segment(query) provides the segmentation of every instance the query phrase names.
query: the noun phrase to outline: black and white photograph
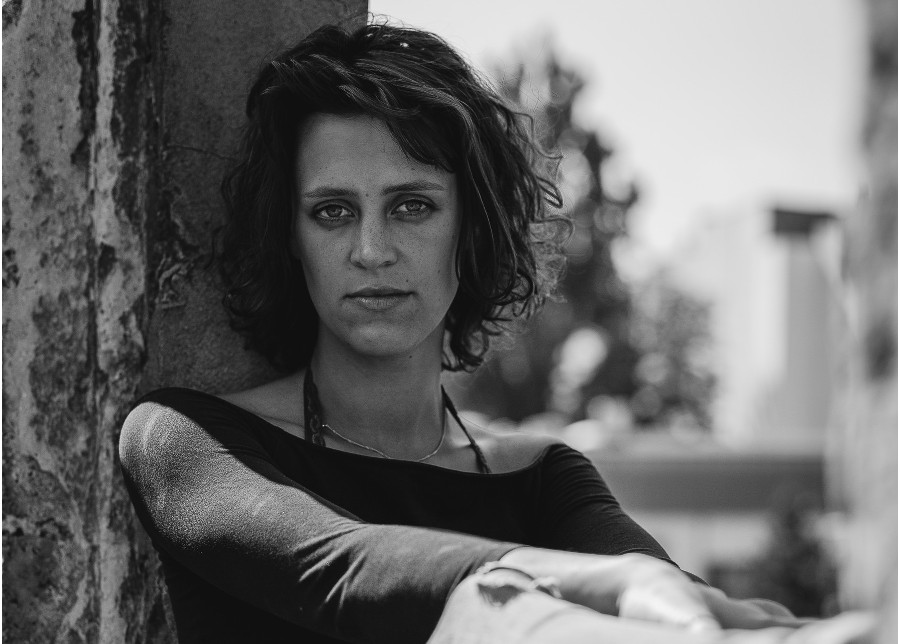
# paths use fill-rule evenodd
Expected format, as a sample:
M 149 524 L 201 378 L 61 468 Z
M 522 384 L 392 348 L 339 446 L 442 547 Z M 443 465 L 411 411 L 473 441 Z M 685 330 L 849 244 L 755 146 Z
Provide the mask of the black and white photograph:
M 12 644 L 890 644 L 898 640 L 897 2 L 887 0 L 263 0 L 3 0 L 2 639 Z

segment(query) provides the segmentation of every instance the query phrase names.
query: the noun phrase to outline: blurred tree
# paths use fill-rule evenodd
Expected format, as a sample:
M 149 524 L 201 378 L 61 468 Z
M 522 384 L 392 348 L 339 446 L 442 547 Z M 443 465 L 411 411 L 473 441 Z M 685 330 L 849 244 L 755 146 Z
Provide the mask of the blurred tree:
M 635 289 L 631 331 L 631 339 L 641 356 L 635 368 L 635 377 L 638 387 L 631 399 L 631 406 L 636 422 L 641 425 L 711 429 L 710 406 L 713 398 L 715 379 L 710 362 L 709 306 L 690 296 L 672 284 L 665 271 L 660 270 Z
M 630 397 L 635 391 L 633 372 L 638 356 L 629 339 L 630 299 L 612 261 L 611 246 L 615 239 L 627 233 L 627 213 L 637 199 L 637 190 L 630 184 L 622 197 L 613 196 L 604 188 L 602 166 L 612 153 L 595 133 L 573 122 L 572 109 L 585 82 L 577 71 L 563 66 L 549 41 L 545 46 L 530 48 L 537 54 L 500 70 L 498 88 L 503 95 L 533 119 L 535 133 L 544 148 L 560 155 L 559 179 L 567 213 L 573 218 L 574 232 L 567 245 L 568 268 L 560 289 L 561 299 L 549 303 L 523 333 L 497 351 L 459 394 L 465 406 L 493 417 L 505 417 L 516 421 L 554 407 L 548 395 L 558 347 L 576 328 L 594 329 L 604 344 L 601 362 L 584 374 L 598 392 Z M 569 420 L 584 416 L 584 395 L 578 395 L 573 408 L 559 409 Z M 594 378 L 601 370 L 603 378 Z
M 770 537 L 765 549 L 757 556 L 745 562 L 713 566 L 708 575 L 708 582 L 734 597 L 745 598 L 759 597 L 777 601 L 800 617 L 830 617 L 838 611 L 837 588 L 837 571 L 835 557 L 824 544 L 817 526 L 822 519 L 821 500 L 785 492 L 775 505 L 770 516 Z
M 711 390 L 706 374 L 698 374 L 690 357 L 706 334 L 702 308 L 667 285 L 666 311 L 656 317 L 641 313 L 641 327 L 653 333 L 634 334 L 632 295 L 619 276 L 613 260 L 613 245 L 628 233 L 628 215 L 639 195 L 633 182 L 613 189 L 604 182 L 604 168 L 613 154 L 596 131 L 586 129 L 573 120 L 573 108 L 585 84 L 581 74 L 562 64 L 549 39 L 528 49 L 532 54 L 497 71 L 499 92 L 533 120 L 534 130 L 544 149 L 559 155 L 558 179 L 564 200 L 564 210 L 572 219 L 575 228 L 566 248 L 568 267 L 559 289 L 561 297 L 548 303 L 522 335 L 500 342 L 486 364 L 454 392 L 463 406 L 492 418 L 506 418 L 516 421 L 549 411 L 554 412 L 563 424 L 591 416 L 591 410 L 615 401 L 641 424 L 656 425 L 673 418 L 676 412 L 702 426 L 708 426 L 707 408 Z M 650 382 L 643 375 L 653 360 L 664 361 L 670 369 L 664 383 Z M 646 403 L 654 395 L 661 397 L 659 405 Z M 665 328 L 670 319 L 675 327 Z

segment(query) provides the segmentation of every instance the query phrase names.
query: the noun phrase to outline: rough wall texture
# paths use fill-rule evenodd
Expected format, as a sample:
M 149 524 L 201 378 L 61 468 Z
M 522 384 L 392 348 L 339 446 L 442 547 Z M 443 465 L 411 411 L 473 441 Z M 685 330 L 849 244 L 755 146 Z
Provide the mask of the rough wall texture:
M 842 594 L 845 607 L 865 608 L 880 611 L 878 642 L 897 642 L 897 321 L 897 169 L 897 3 L 893 0 L 867 0 L 869 43 L 869 69 L 868 88 L 861 136 L 868 177 L 867 192 L 856 214 L 849 220 L 846 263 L 851 330 L 848 380 L 839 384 L 846 398 L 848 423 L 836 433 L 830 460 L 835 498 L 848 516 L 843 555 Z
M 10 2 L 3 7 L 4 84 L 3 107 L 4 348 L 3 367 L 4 634 L 12 641 L 112 641 L 109 635 L 123 631 L 119 607 L 132 558 L 129 540 L 132 527 L 115 464 L 115 438 L 125 402 L 132 397 L 140 377 L 143 358 L 142 312 L 144 287 L 141 230 L 146 194 L 146 136 L 152 97 L 143 62 L 147 8 L 138 6 L 126 15 L 115 2 Z
M 323 0 L 301 2 L 225 3 L 216 0 L 166 1 L 167 21 L 163 117 L 166 124 L 163 145 L 167 173 L 159 215 L 150 230 L 151 291 L 156 304 L 151 313 L 147 386 L 174 384 L 219 391 L 239 388 L 272 376 L 265 365 L 242 351 L 237 337 L 227 332 L 214 272 L 206 266 L 211 233 L 220 222 L 219 184 L 242 123 L 244 104 L 253 74 L 268 55 L 301 39 L 312 27 L 331 21 L 364 22 L 365 0 Z
M 317 0 L 246 3 L 205 0 L 56 0 L 11 0 L 3 5 L 3 558 L 3 636 L 11 642 L 151 642 L 172 640 L 155 558 L 124 494 L 115 455 L 118 428 L 137 392 L 157 384 L 188 384 L 213 389 L 226 388 L 264 377 L 266 370 L 243 353 L 223 322 L 211 272 L 204 267 L 210 233 L 219 220 L 217 182 L 240 120 L 242 96 L 258 63 L 275 47 L 297 39 L 322 22 L 362 17 L 365 2 Z

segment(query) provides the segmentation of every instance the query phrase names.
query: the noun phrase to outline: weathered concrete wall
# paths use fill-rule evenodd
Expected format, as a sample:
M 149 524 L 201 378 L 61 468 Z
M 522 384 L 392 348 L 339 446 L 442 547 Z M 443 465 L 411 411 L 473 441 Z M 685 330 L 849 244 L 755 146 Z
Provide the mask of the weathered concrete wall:
M 112 641 L 125 632 L 120 604 L 142 602 L 140 587 L 126 587 L 142 571 L 128 544 L 133 530 L 114 457 L 116 429 L 140 379 L 143 354 L 144 267 L 141 234 L 147 196 L 147 135 L 153 96 L 146 49 L 149 8 L 139 5 L 126 12 L 114 2 L 35 2 L 7 3 L 3 8 L 4 87 L 3 115 L 4 343 L 3 366 L 4 635 L 11 641 Z
M 212 231 L 219 223 L 220 203 L 219 184 L 243 117 L 244 103 L 254 72 L 267 55 L 295 42 L 312 28 L 329 21 L 365 22 L 366 0 L 320 0 L 244 3 L 213 0 L 166 1 L 167 17 L 164 98 L 162 115 L 165 125 L 164 155 L 167 175 L 163 189 L 163 202 L 149 230 L 151 281 L 149 287 L 156 305 L 151 314 L 147 386 L 174 384 L 213 390 L 236 389 L 272 375 L 264 364 L 243 352 L 238 338 L 227 332 L 214 272 L 205 266 Z
M 838 383 L 838 395 L 844 397 L 847 423 L 836 431 L 831 447 L 830 460 L 834 497 L 847 518 L 842 550 L 841 591 L 845 608 L 864 608 L 879 611 L 878 643 L 897 642 L 897 385 L 897 197 L 897 5 L 895 0 L 867 0 L 870 60 L 864 123 L 860 129 L 867 176 L 867 189 L 858 211 L 848 222 L 847 257 L 847 307 L 852 335 L 849 341 L 846 379 Z
M 240 351 L 224 324 L 210 271 L 203 267 L 211 231 L 219 219 L 217 181 L 240 119 L 242 96 L 258 62 L 273 48 L 300 37 L 320 23 L 363 14 L 365 2 L 316 0 L 257 3 L 150 0 L 12 0 L 3 5 L 3 560 L 3 636 L 11 642 L 154 642 L 171 640 L 155 557 L 134 518 L 123 490 L 115 457 L 119 426 L 138 390 L 165 383 L 224 388 L 264 376 L 265 370 Z

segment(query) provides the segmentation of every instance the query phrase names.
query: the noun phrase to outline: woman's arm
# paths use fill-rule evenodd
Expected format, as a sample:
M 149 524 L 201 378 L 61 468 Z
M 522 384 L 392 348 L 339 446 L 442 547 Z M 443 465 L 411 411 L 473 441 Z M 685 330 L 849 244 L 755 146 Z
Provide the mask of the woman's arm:
M 860 613 L 847 613 L 831 619 L 811 622 L 800 626 L 783 627 L 775 626 L 750 630 L 736 629 L 696 631 L 643 621 L 610 617 L 539 592 L 528 592 L 526 584 L 512 573 L 503 578 L 500 570 L 488 574 L 497 577 L 488 581 L 480 575 L 468 577 L 453 592 L 442 617 L 428 644 L 469 644 L 474 641 L 493 644 L 541 644 L 561 642 L 568 644 L 733 644 L 855 644 L 870 640 L 874 631 L 875 621 L 872 615 Z
M 800 623 L 785 609 L 772 602 L 761 605 L 729 599 L 720 591 L 695 583 L 672 562 L 660 544 L 626 514 L 592 463 L 580 453 L 561 444 L 550 448 L 543 461 L 542 483 L 537 510 L 539 521 L 539 542 L 549 550 L 535 553 L 523 548 L 510 552 L 502 560 L 537 576 L 552 575 L 559 577 L 565 599 L 604 613 L 686 626 L 694 629 L 715 628 L 718 623 L 730 628 L 756 628 Z M 589 554 L 616 555 L 621 556 L 597 558 Z
M 562 599 L 605 614 L 677 626 L 698 632 L 725 629 L 755 629 L 780 626 L 797 627 L 810 621 L 798 619 L 789 614 L 777 614 L 753 603 L 729 598 L 721 591 L 693 581 L 675 566 L 657 558 L 640 554 L 629 554 L 613 557 L 527 548 L 511 550 L 499 561 L 534 578 L 556 578 Z
M 596 554 L 617 555 L 635 553 L 648 555 L 671 562 L 662 546 L 624 511 L 593 463 L 579 452 L 562 444 L 555 444 L 549 448 L 542 462 L 541 485 L 536 508 L 538 530 L 536 545 L 551 549 Z
M 352 641 L 424 641 L 434 627 L 452 590 L 483 563 L 500 559 L 538 574 L 558 576 L 566 599 L 614 615 L 637 589 L 665 588 L 667 592 L 655 592 L 662 609 L 650 617 L 677 624 L 695 624 L 709 618 L 709 607 L 696 599 L 694 587 L 675 567 L 653 568 L 638 556 L 606 557 L 528 548 L 455 533 L 409 527 L 367 524 L 307 490 L 281 473 L 261 446 L 246 432 L 225 417 L 200 424 L 163 404 L 142 403 L 128 416 L 120 440 L 120 454 L 125 478 L 139 517 L 158 547 L 199 576 L 229 594 L 294 623 Z M 669 583 L 672 573 L 680 579 L 682 585 Z
M 621 619 L 599 613 L 539 592 L 529 592 L 522 578 L 510 573 L 505 575 L 500 570 L 488 574 L 492 579 L 477 575 L 468 578 L 453 592 L 442 617 L 428 644 L 462 644 L 474 641 L 496 644 L 535 644 L 551 642 L 570 644 L 709 644 L 716 643 L 719 632 L 697 633 L 675 627 L 664 627 L 646 622 Z
M 294 623 L 352 641 L 424 641 L 433 628 L 453 587 L 485 562 L 498 558 L 516 546 L 454 533 L 397 526 L 366 524 L 298 485 L 274 467 L 268 454 L 251 436 L 226 417 L 203 419 L 203 426 L 171 408 L 157 403 L 142 403 L 127 417 L 120 439 L 120 455 L 125 478 L 138 515 L 158 547 L 199 576 L 229 594 Z M 401 637 L 396 624 L 404 624 Z

